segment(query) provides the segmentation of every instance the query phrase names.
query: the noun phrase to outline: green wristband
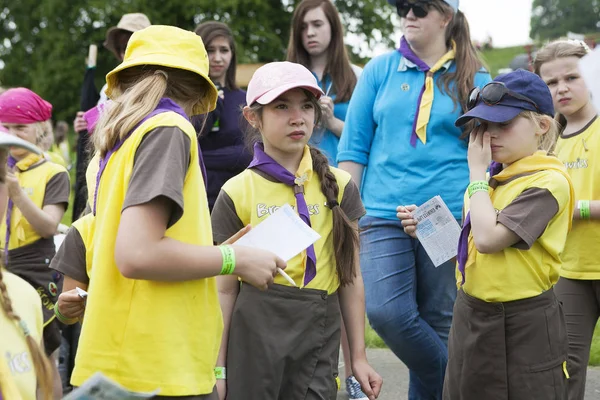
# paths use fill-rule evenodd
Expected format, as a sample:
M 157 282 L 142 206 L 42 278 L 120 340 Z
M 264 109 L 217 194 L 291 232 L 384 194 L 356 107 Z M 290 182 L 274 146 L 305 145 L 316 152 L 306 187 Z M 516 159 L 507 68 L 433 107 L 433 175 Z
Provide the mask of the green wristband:
M 215 367 L 214 370 L 215 376 L 217 380 L 226 380 L 226 368 L 224 367 Z
M 233 248 L 229 245 L 223 245 L 218 247 L 221 251 L 223 262 L 222 267 L 220 275 L 230 275 L 234 272 L 235 268 L 235 252 Z
M 66 325 L 71 325 L 77 322 L 79 318 L 68 318 L 61 314 L 58 308 L 58 303 L 55 303 L 54 308 L 54 312 L 57 319 L 62 323 Z
M 578 206 L 580 213 L 580 218 L 583 220 L 589 220 L 591 216 L 590 205 L 590 201 L 588 200 L 579 200 L 578 202 Z
M 489 186 L 488 182 L 484 181 L 474 181 L 469 184 L 467 190 L 469 198 L 475 193 L 481 191 L 489 192 Z

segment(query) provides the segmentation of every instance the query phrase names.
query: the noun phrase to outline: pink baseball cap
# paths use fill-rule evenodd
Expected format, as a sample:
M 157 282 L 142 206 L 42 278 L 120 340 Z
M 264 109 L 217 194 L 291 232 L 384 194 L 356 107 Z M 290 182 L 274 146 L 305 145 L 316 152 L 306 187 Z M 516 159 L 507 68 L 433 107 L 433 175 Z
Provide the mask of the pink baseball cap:
M 264 105 L 268 104 L 285 92 L 297 88 L 302 88 L 307 90 L 314 94 L 318 99 L 324 94 L 313 74 L 306 68 L 298 63 L 287 62 L 274 62 L 266 64 L 257 69 L 250 80 L 247 90 L 246 99 L 247 105 L 251 105 L 255 102 Z

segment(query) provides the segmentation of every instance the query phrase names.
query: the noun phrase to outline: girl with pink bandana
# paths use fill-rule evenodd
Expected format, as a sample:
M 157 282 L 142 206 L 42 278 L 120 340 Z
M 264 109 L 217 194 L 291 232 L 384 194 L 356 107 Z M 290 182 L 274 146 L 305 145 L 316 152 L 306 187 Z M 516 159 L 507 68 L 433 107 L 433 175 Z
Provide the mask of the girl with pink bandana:
M 0 224 L 0 241 L 7 270 L 24 279 L 35 288 L 41 298 L 44 318 L 44 344 L 47 355 L 52 355 L 55 381 L 55 395 L 60 396 L 61 385 L 56 364 L 57 351 L 61 342 L 60 326 L 54 315 L 54 305 L 62 285 L 61 275 L 47 268 L 55 253 L 53 237 L 68 205 L 70 186 L 69 177 L 66 168 L 48 161 L 42 156 L 20 148 L 11 148 L 8 158 L 8 169 L 6 179 L 8 198 L 7 210 Z M 0 97 L 0 123 L 11 134 L 31 143 L 38 145 L 52 128 L 50 122 L 52 105 L 27 88 L 17 88 L 6 91 Z

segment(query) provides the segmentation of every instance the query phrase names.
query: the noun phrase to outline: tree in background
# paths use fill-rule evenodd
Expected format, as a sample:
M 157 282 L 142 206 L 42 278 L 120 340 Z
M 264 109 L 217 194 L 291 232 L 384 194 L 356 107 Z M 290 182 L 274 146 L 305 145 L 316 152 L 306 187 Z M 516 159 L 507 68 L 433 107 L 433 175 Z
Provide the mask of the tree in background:
M 10 87 L 27 86 L 54 104 L 54 118 L 72 120 L 78 108 L 80 90 L 85 69 L 84 60 L 87 54 L 88 45 L 94 43 L 99 45 L 96 81 L 98 89 L 104 84 L 104 75 L 116 65 L 115 57 L 101 47 L 107 27 L 116 25 L 122 15 L 131 12 L 144 12 L 154 24 L 172 25 L 191 30 L 200 22 L 213 19 L 228 23 L 236 36 L 240 63 L 265 62 L 284 59 L 289 35 L 289 26 L 294 7 L 299 0 L 58 0 L 0 0 L 0 39 L 0 79 L 0 85 Z M 383 0 L 339 0 L 335 2 L 349 33 L 358 35 L 362 41 L 372 47 L 380 43 L 393 47 L 392 20 L 395 10 Z M 358 48 L 351 48 L 353 62 L 361 62 Z
M 580 33 L 587 33 L 596 32 L 600 26 L 600 0 L 534 0 L 532 6 L 531 27 L 530 36 L 535 39 L 542 40 L 548 40 L 557 38 L 565 35 L 569 32 Z

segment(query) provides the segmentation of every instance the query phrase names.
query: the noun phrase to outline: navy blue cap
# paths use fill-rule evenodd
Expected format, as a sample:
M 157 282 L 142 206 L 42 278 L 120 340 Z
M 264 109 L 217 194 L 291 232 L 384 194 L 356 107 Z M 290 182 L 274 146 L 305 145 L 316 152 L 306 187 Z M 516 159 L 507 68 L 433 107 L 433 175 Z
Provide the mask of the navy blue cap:
M 462 126 L 474 118 L 497 123 L 501 123 L 509 121 L 516 117 L 523 111 L 528 110 L 554 117 L 554 108 L 551 94 L 549 89 L 545 82 L 537 75 L 531 72 L 520 69 L 515 71 L 496 77 L 495 82 L 503 82 L 508 89 L 530 99 L 537 104 L 538 108 L 537 110 L 532 103 L 507 95 L 496 105 L 487 105 L 480 99 L 475 107 L 457 119 L 455 123 L 456 126 Z

